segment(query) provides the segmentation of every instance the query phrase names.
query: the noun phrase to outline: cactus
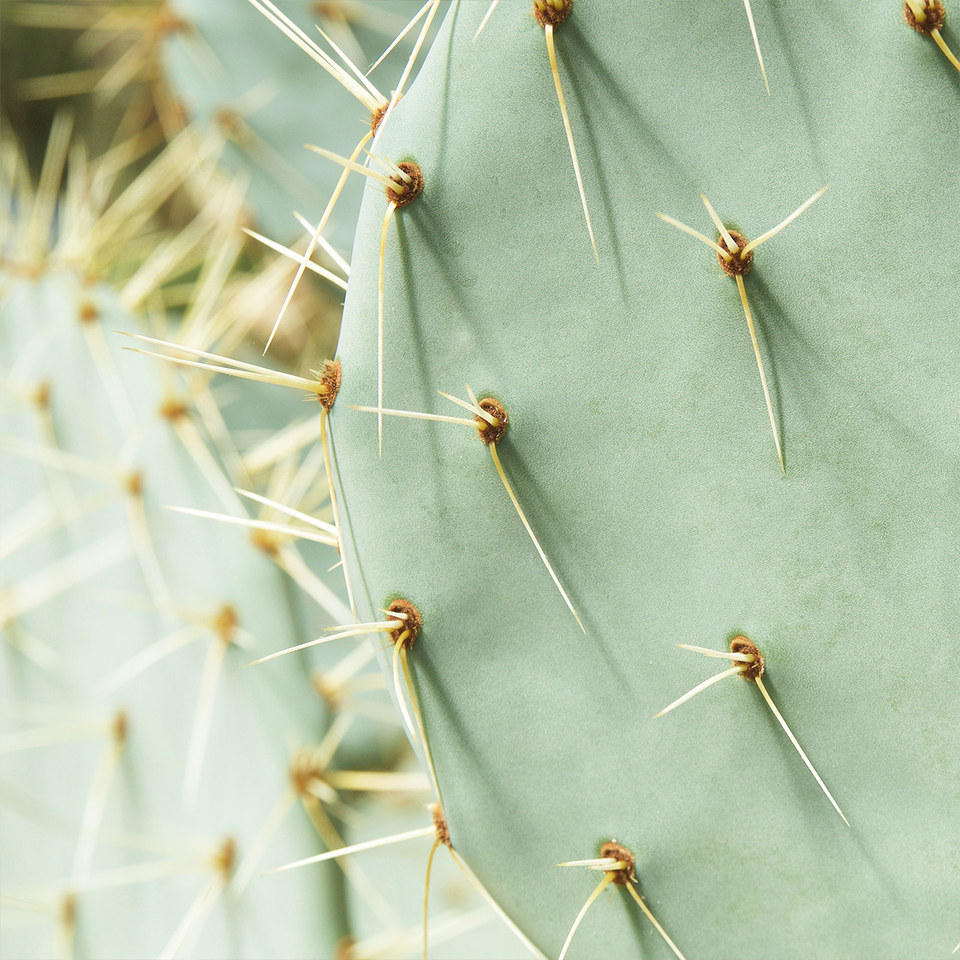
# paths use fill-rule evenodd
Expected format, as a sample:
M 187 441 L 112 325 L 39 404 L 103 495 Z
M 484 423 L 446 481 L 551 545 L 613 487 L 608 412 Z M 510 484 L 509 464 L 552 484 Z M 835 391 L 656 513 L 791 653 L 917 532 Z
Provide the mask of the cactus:
M 324 416 L 339 513 L 338 541 L 358 621 L 376 621 L 402 597 L 423 620 L 415 644 L 394 618 L 384 628 L 383 667 L 443 806 L 438 841 L 469 865 L 533 954 L 554 956 L 945 957 L 957 940 L 960 876 L 958 679 L 956 639 L 958 511 L 956 281 L 960 273 L 956 183 L 960 73 L 954 67 L 958 36 L 933 0 L 824 8 L 819 3 L 644 6 L 537 0 L 534 4 L 454 5 L 420 75 L 379 139 L 377 152 L 422 171 L 423 193 L 385 229 L 394 197 L 368 184 L 354 248 L 341 344 L 342 387 Z M 714 675 L 676 645 L 731 663 Z M 114 714 L 113 745 L 125 728 Z
M 387 6 L 343 0 L 281 0 L 280 5 L 235 3 L 230 8 L 194 0 L 144 0 L 132 6 L 113 0 L 106 4 L 48 5 L 16 0 L 3 8 L 11 33 L 11 58 L 21 46 L 51 50 L 56 42 L 70 52 L 51 75 L 38 75 L 36 62 L 17 86 L 28 100 L 28 109 L 56 97 L 91 94 L 81 100 L 84 113 L 93 113 L 95 122 L 85 124 L 88 138 L 108 141 L 117 126 L 132 132 L 137 122 L 147 122 L 143 140 L 154 142 L 158 134 L 171 140 L 189 122 L 199 138 L 198 150 L 218 157 L 220 169 L 248 182 L 246 205 L 253 226 L 284 242 L 269 241 L 262 232 L 247 231 L 281 251 L 294 255 L 283 243 L 296 234 L 298 223 L 318 222 L 332 193 L 337 195 L 337 212 L 326 228 L 335 246 L 349 249 L 361 192 L 357 183 L 338 184 L 339 172 L 320 165 L 303 148 L 306 141 L 317 141 L 345 152 L 354 148 L 369 108 L 385 107 L 394 88 L 405 83 L 427 38 L 434 15 L 416 17 L 421 5 L 410 0 L 392 0 Z M 344 260 L 333 250 L 310 268 L 327 279 L 325 312 L 333 329 L 339 321 L 339 294 L 344 285 L 336 268 Z M 262 13 L 288 23 L 304 50 L 317 50 L 334 77 L 294 48 L 277 30 L 265 30 Z M 361 81 L 340 64 L 338 52 L 341 48 L 362 67 L 377 60 L 374 80 Z M 202 176 L 188 175 L 186 186 L 200 204 L 207 198 L 210 172 L 205 167 Z M 313 105 L 306 119 L 300 104 L 306 99 Z
M 524 4 L 500 3 L 476 37 L 486 5 L 457 5 L 378 146 L 391 160 L 417 162 L 424 187 L 382 247 L 381 230 L 391 197 L 368 183 L 356 237 L 340 345 L 342 388 L 330 415 L 346 569 L 362 621 L 400 595 L 417 605 L 424 626 L 408 656 L 415 694 L 453 846 L 539 951 L 557 957 L 593 885 L 558 863 L 583 859 L 644 897 L 668 941 L 631 900 L 597 900 L 568 944 L 570 956 L 672 956 L 671 940 L 686 957 L 949 956 L 960 920 L 960 760 L 957 545 L 960 541 L 956 316 L 960 220 L 957 203 L 960 75 L 892 0 L 853 5 L 634 5 L 565 1 L 554 44 L 585 200 L 581 204 L 542 27 Z M 657 720 L 653 715 L 709 675 L 677 643 L 731 658 L 731 677 Z M 829 184 L 831 188 L 747 264 L 739 252 Z M 510 429 L 491 444 L 485 399 L 502 404 Z M 384 401 L 377 401 L 378 301 L 384 297 Z M 638 887 L 621 874 L 628 860 L 599 853 L 614 840 L 634 858 Z M 392 418 L 390 412 L 461 418 L 465 425 Z M 472 384 L 466 418 L 437 392 L 459 395 Z M 699 197 L 709 197 L 719 229 L 711 231 Z M 956 51 L 949 10 L 939 38 Z M 375 404 L 384 418 L 382 457 L 378 452 Z M 588 205 L 600 264 L 583 224 Z
M 365 651 L 285 659 L 269 671 L 243 668 L 249 660 L 350 615 L 341 591 L 310 572 L 310 562 L 329 568 L 336 539 L 320 529 L 328 518 L 312 457 L 298 463 L 303 404 L 284 392 L 212 389 L 207 375 L 188 370 L 184 378 L 128 352 L 116 331 L 174 337 L 184 344 L 235 349 L 264 310 L 275 310 L 287 288 L 289 265 L 224 282 L 236 244 L 243 194 L 227 183 L 178 237 L 155 234 L 156 211 L 189 168 L 195 144 L 186 131 L 122 191 L 113 189 L 127 144 L 96 162 L 88 161 L 63 114 L 54 125 L 39 188 L 33 188 L 6 129 L 3 160 L 3 268 L 0 277 L 0 336 L 3 342 L 2 515 L 4 574 L 0 598 L 3 670 L 0 676 L 5 956 L 332 956 L 358 922 L 370 925 L 372 886 L 360 864 L 261 880 L 259 873 L 305 852 L 345 844 L 331 816 L 362 824 L 350 811 L 355 800 L 371 790 L 423 791 L 421 775 L 390 772 L 396 728 L 362 717 L 363 701 L 350 694 Z M 200 269 L 180 325 L 162 307 L 185 272 Z M 228 431 L 234 420 L 268 439 L 248 450 Z M 318 602 L 306 612 L 279 564 Z M 300 508 L 307 522 L 270 507 L 274 496 Z M 62 199 L 57 192 L 69 151 L 69 168 Z M 233 490 L 259 488 L 259 503 Z

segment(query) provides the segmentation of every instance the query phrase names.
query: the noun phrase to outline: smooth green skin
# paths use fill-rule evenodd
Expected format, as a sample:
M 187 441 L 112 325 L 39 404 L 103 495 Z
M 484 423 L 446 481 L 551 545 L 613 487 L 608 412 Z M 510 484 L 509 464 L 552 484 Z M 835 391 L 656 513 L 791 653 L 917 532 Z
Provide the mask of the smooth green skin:
M 208 126 L 218 111 L 254 96 L 259 108 L 245 118 L 255 132 L 286 165 L 266 166 L 231 143 L 224 158 L 228 169 L 250 179 L 248 199 L 262 232 L 285 244 L 301 237 L 304 232 L 290 212 L 296 210 L 316 225 L 343 169 L 303 147 L 315 143 L 349 158 L 371 122 L 369 111 L 246 0 L 173 0 L 176 11 L 192 26 L 190 32 L 172 34 L 163 47 L 169 81 L 186 106 L 189 116 Z M 324 236 L 340 247 L 350 248 L 363 189 L 354 177 L 346 186 Z M 389 98 L 406 64 L 419 24 L 369 78 L 382 94 Z M 309 0 L 281 0 L 276 5 L 322 47 L 330 52 L 316 27 L 318 19 Z M 356 65 L 365 72 L 393 40 L 390 33 L 355 27 L 353 31 L 368 60 Z M 392 22 L 407 22 L 423 6 L 419 0 L 394 0 L 383 5 Z M 262 92 L 270 90 L 275 94 L 264 105 Z
M 252 648 L 229 647 L 220 676 L 197 806 L 191 813 L 181 809 L 181 790 L 208 638 L 178 651 L 105 698 L 96 696 L 95 684 L 136 653 L 181 625 L 110 599 L 116 595 L 145 598 L 146 587 L 135 555 L 22 618 L 22 625 L 61 656 L 61 669 L 46 673 L 4 641 L 0 645 L 0 702 L 50 704 L 50 710 L 109 718 L 122 708 L 128 715 L 128 741 L 113 781 L 92 868 L 94 872 L 153 860 L 235 837 L 238 865 L 287 785 L 291 748 L 317 744 L 330 720 L 309 684 L 306 659 L 290 656 L 264 667 L 244 669 L 249 660 L 305 639 L 292 615 L 292 592 L 284 574 L 251 546 L 244 530 L 161 510 L 162 503 L 224 510 L 168 425 L 156 415 L 166 384 L 181 381 L 153 360 L 121 351 L 128 342 L 108 332 L 117 329 L 145 331 L 145 324 L 124 315 L 107 286 L 82 287 L 70 274 L 56 274 L 36 283 L 5 278 L 0 330 L 6 377 L 28 341 L 43 330 L 53 334 L 29 371 L 29 381 L 49 380 L 55 429 L 63 449 L 113 464 L 121 434 L 76 317 L 81 302 L 97 304 L 114 359 L 145 435 L 132 464 L 143 471 L 145 508 L 162 569 L 178 606 L 212 614 L 224 602 L 235 606 L 241 627 L 256 637 Z M 300 806 L 292 808 L 239 900 L 217 903 L 194 950 L 199 957 L 331 957 L 337 941 L 349 931 L 343 876 L 333 863 L 262 879 L 263 870 L 324 850 Z M 29 897 L 29 889 L 70 877 L 80 818 L 104 739 L 87 740 L 0 756 L 2 883 L 8 897 Z M 78 896 L 76 957 L 156 957 L 212 874 L 196 873 Z M 122 496 L 116 502 L 14 554 L 4 562 L 3 584 L 15 582 L 113 531 L 127 528 Z M 0 489 L 4 520 L 48 486 L 48 473 L 33 464 L 5 455 Z M 51 956 L 53 922 L 42 917 L 30 926 L 17 925 L 24 915 L 10 909 L 0 952 L 4 957 Z M 35 431 L 25 407 L 4 401 L 1 433 L 34 442 Z M 279 399 L 231 385 L 234 410 L 245 392 L 287 420 L 300 400 L 283 393 Z M 113 840 L 121 831 L 147 838 L 155 846 L 125 847 Z M 104 488 L 103 484 L 71 478 L 78 499 Z M 4 712 L 4 733 L 24 728 L 12 707 Z
M 587 627 L 582 634 L 547 576 L 480 442 L 464 427 L 385 418 L 382 460 L 377 458 L 377 417 L 348 407 L 377 402 L 377 255 L 385 198 L 370 186 L 359 223 L 339 353 L 344 381 L 332 418 L 352 577 L 367 614 L 397 593 L 419 605 L 426 624 L 410 656 L 453 841 L 487 887 L 548 956 L 555 956 L 598 875 L 553 865 L 594 855 L 613 836 L 636 852 L 640 890 L 687 958 L 949 957 L 960 927 L 960 650 L 957 639 L 960 460 L 957 447 L 960 77 L 930 41 L 906 27 L 898 2 L 753 4 L 772 94 L 765 94 L 742 3 L 614 4 L 579 0 L 557 36 L 559 62 L 601 257 L 592 259 L 541 30 L 524 4 L 501 3 L 480 39 L 471 41 L 487 3 L 463 3 L 450 16 L 382 146 L 395 159 L 416 158 L 427 182 L 421 198 L 397 215 L 386 246 L 386 407 L 457 414 L 435 390 L 497 395 L 512 419 L 499 453 L 532 524 Z M 654 218 L 660 210 L 714 237 L 700 192 L 730 225 L 759 237 L 827 182 L 830 192 L 759 251 L 747 283 L 781 431 L 788 473 L 781 476 L 737 289 L 706 246 Z M 655 722 L 655 712 L 728 664 L 675 648 L 678 641 L 723 649 L 737 632 L 750 636 L 767 658 L 766 687 L 852 824 L 838 818 L 753 686 L 731 678 Z M 623 890 L 596 902 L 568 956 L 673 956 Z M 949 22 L 943 36 L 956 51 L 960 38 Z

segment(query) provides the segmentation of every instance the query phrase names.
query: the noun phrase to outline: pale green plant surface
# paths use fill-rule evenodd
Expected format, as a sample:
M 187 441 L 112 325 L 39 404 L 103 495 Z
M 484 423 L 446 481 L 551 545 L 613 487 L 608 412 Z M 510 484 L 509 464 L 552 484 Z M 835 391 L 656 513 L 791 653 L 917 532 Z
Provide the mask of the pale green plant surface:
M 243 196 L 227 181 L 179 237 L 154 229 L 155 211 L 189 168 L 183 157 L 195 155 L 188 130 L 124 189 L 114 189 L 124 150 L 91 163 L 63 116 L 55 123 L 44 174 L 35 190 L 7 130 L 3 133 L 3 268 L 0 274 L 0 335 L 3 341 L 2 514 L 0 801 L 3 811 L 3 956 L 332 956 L 354 929 L 357 912 L 389 941 L 405 924 L 365 876 L 367 866 L 324 864 L 309 872 L 264 878 L 263 871 L 308 853 L 343 845 L 342 834 L 376 816 L 372 799 L 361 817 L 352 806 L 383 791 L 419 797 L 426 782 L 419 774 L 391 772 L 401 751 L 375 675 L 363 677 L 365 658 L 332 649 L 285 658 L 268 669 L 247 668 L 250 660 L 298 643 L 350 615 L 338 574 L 324 574 L 336 559 L 336 537 L 322 531 L 331 518 L 321 466 L 319 477 L 308 414 L 297 396 L 272 388 L 253 391 L 247 382 L 212 383 L 209 373 L 163 366 L 123 348 L 150 345 L 119 335 L 127 332 L 233 352 L 263 312 L 276 309 L 287 286 L 288 265 L 268 266 L 257 277 L 228 276 L 243 239 L 237 227 Z M 277 497 L 307 515 L 294 520 L 268 503 Z M 379 777 L 376 787 L 349 785 L 357 770 Z M 266 506 L 241 495 L 234 488 L 266 493 Z M 61 197 L 57 188 L 65 162 L 70 168 Z M 187 305 L 167 313 L 165 300 Z
M 803 0 L 752 9 L 766 74 L 762 76 L 744 6 L 683 3 L 635 8 L 579 0 L 555 33 L 558 65 L 583 185 L 578 190 L 543 31 L 524 4 L 502 2 L 476 37 L 487 3 L 455 5 L 418 81 L 397 108 L 376 152 L 421 166 L 423 194 L 388 219 L 383 189 L 369 183 L 354 250 L 341 346 L 344 386 L 328 419 L 347 576 L 363 622 L 401 595 L 419 606 L 425 627 L 407 653 L 429 752 L 454 848 L 538 951 L 555 956 L 673 956 L 666 934 L 686 957 L 946 957 L 956 940 L 960 859 L 956 544 L 960 541 L 956 331 L 960 241 L 956 186 L 960 72 L 886 0 L 846 9 Z M 660 717 L 677 698 L 723 668 L 676 643 L 724 651 L 743 633 L 765 656 L 764 687 L 822 780 L 818 785 L 755 684 L 731 676 Z M 557 864 L 593 858 L 614 837 L 635 854 L 638 889 L 664 929 L 659 933 L 623 889 L 598 898 L 571 940 L 571 924 L 611 861 L 591 873 Z M 811 201 L 779 234 L 762 243 L 740 293 L 708 246 L 674 228 L 678 223 L 719 242 L 701 193 L 726 225 L 753 241 Z M 436 391 L 466 399 L 465 384 L 504 403 L 511 424 L 490 457 L 469 417 Z M 374 404 L 468 419 L 467 426 L 384 417 L 381 457 Z M 406 696 L 384 632 L 386 684 Z M 948 19 L 941 39 L 958 48 Z
M 743 6 L 575 4 L 556 36 L 558 59 L 600 258 L 593 260 L 541 29 L 524 5 L 502 3 L 474 42 L 486 4 L 460 4 L 380 145 L 393 160 L 416 160 L 424 175 L 423 195 L 393 217 L 385 257 L 384 407 L 461 416 L 437 391 L 497 397 L 511 417 L 499 454 L 522 508 L 585 628 L 582 633 L 536 553 L 474 428 L 385 417 L 379 458 L 376 415 L 349 409 L 377 404 L 378 253 L 386 200 L 370 185 L 356 241 L 341 344 L 344 386 L 331 418 L 353 586 L 363 615 L 398 594 L 419 605 L 425 625 L 409 655 L 453 843 L 512 917 L 547 955 L 556 955 L 597 877 L 554 865 L 592 856 L 613 837 L 634 851 L 641 893 L 685 956 L 946 957 L 956 941 L 960 857 L 956 544 L 960 541 L 956 334 L 960 239 L 956 186 L 960 76 L 931 41 L 908 28 L 897 3 L 753 5 L 771 93 L 766 95 Z M 699 194 L 706 194 L 724 222 L 754 240 L 829 183 L 829 191 L 758 251 L 746 285 L 785 457 L 781 473 L 738 290 L 707 246 L 654 218 L 659 211 L 715 238 Z M 730 678 L 656 721 L 653 715 L 719 669 L 675 643 L 725 649 L 735 634 L 746 634 L 766 656 L 765 686 L 851 825 L 836 814 L 754 685 Z M 568 956 L 670 956 L 670 949 L 624 892 L 591 908 Z
M 317 143 L 349 155 L 369 124 L 369 110 L 267 19 L 263 13 L 287 17 L 306 43 L 317 44 L 342 70 L 348 70 L 320 31 L 324 32 L 364 74 L 423 4 L 407 0 L 384 3 L 314 3 L 298 0 L 256 7 L 246 2 L 211 3 L 206 0 L 177 0 L 169 7 L 185 26 L 168 34 L 163 50 L 165 72 L 188 117 L 225 135 L 231 145 L 224 163 L 252 180 L 248 196 L 255 219 L 266 234 L 285 242 L 301 232 L 291 212 L 295 209 L 316 224 L 341 172 L 321 163 L 304 150 L 304 143 Z M 339 247 L 350 248 L 362 191 L 361 185 L 352 181 L 346 187 L 325 236 Z M 388 101 L 405 67 L 419 28 L 371 74 L 368 84 Z M 355 75 L 352 82 L 364 89 Z

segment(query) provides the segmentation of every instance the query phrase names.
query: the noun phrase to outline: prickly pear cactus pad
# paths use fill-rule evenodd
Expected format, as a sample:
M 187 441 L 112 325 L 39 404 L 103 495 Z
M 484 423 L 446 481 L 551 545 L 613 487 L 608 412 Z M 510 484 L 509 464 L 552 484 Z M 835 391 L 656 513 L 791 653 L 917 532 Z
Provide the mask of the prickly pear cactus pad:
M 594 857 L 613 839 L 633 853 L 638 891 L 684 957 L 949 957 L 960 929 L 960 579 L 960 413 L 960 74 L 931 39 L 910 28 L 897 2 L 753 4 L 752 13 L 770 91 L 766 90 L 743 3 L 625 5 L 576 0 L 551 38 L 600 261 L 594 259 L 543 28 L 527 3 L 501 2 L 476 38 L 487 4 L 463 3 L 451 11 L 423 69 L 377 146 L 392 162 L 416 161 L 425 179 L 421 196 L 394 216 L 384 249 L 384 408 L 466 418 L 468 425 L 384 416 L 381 458 L 376 414 L 352 408 L 377 404 L 379 250 L 387 197 L 368 183 L 354 250 L 341 342 L 342 389 L 330 417 L 347 556 L 361 620 L 402 595 L 423 614 L 422 633 L 407 653 L 453 845 L 507 912 L 546 955 L 555 957 L 600 875 L 555 865 Z M 593 904 L 570 943 L 568 956 L 666 957 L 674 954 L 634 901 L 615 886 Z M 510 426 L 495 444 L 438 390 L 466 400 L 466 387 L 503 405 Z M 730 675 L 654 720 L 654 715 L 725 667 Z M 960 6 L 951 3 L 940 35 L 955 52 Z M 547 561 L 542 560 L 508 493 L 507 481 Z M 721 652 L 718 661 L 676 647 L 681 643 Z M 738 251 L 757 240 L 749 269 Z M 775 237 L 764 236 L 809 202 Z

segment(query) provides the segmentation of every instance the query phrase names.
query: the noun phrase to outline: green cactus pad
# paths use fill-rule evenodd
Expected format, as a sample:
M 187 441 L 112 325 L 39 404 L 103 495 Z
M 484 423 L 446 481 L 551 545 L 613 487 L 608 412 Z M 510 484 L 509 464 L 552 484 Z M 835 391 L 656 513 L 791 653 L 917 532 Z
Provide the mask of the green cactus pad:
M 907 27 L 898 3 L 753 5 L 771 92 L 767 96 L 742 3 L 631 5 L 578 1 L 554 39 L 601 262 L 592 254 L 541 28 L 525 4 L 501 3 L 474 42 L 486 4 L 458 5 L 380 146 L 394 160 L 416 160 L 426 181 L 421 198 L 395 215 L 386 244 L 384 407 L 449 415 L 463 414 L 435 391 L 497 397 L 511 418 L 498 452 L 524 512 L 586 628 L 582 633 L 551 580 L 473 428 L 385 417 L 380 459 L 376 416 L 349 407 L 376 404 L 378 252 L 386 199 L 368 185 L 355 246 L 339 354 L 344 384 L 331 418 L 347 540 L 347 571 L 367 615 L 398 594 L 415 601 L 425 621 L 410 660 L 453 843 L 497 900 L 546 955 L 557 956 L 577 912 L 601 876 L 555 865 L 593 856 L 614 837 L 634 853 L 640 892 L 685 957 L 948 957 L 960 923 L 960 656 L 956 628 L 960 502 L 958 303 L 960 272 L 960 76 L 931 41 Z M 726 225 L 755 240 L 829 183 L 828 192 L 759 249 L 745 282 L 784 453 L 782 474 L 738 290 L 706 245 L 655 218 L 659 211 L 715 239 L 703 193 Z M 666 957 L 673 953 L 623 890 L 594 904 L 572 942 L 569 956 Z M 741 633 L 766 657 L 765 687 L 851 824 L 841 821 L 752 683 L 728 678 L 660 719 L 653 714 L 727 665 L 675 647 L 678 642 L 723 650 Z M 948 19 L 942 37 L 956 51 L 960 39 Z

